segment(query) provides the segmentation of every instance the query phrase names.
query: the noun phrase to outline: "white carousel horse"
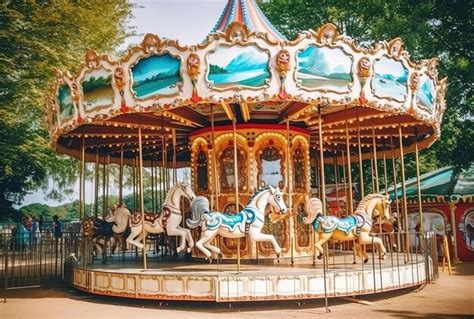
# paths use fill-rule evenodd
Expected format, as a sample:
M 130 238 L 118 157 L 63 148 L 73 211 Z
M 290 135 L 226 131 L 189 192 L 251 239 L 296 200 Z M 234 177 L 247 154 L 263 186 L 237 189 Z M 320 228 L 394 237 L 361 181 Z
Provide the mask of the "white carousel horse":
M 360 246 L 374 243 L 378 249 L 380 258 L 384 260 L 386 251 L 381 238 L 369 236 L 372 226 L 372 220 L 377 217 L 384 219 L 390 219 L 390 201 L 387 196 L 380 194 L 370 194 L 361 200 L 355 212 L 351 215 L 344 218 L 340 218 L 333 216 L 323 216 L 322 211 L 322 202 L 317 198 L 310 198 L 307 203 L 306 208 L 309 217 L 304 217 L 304 222 L 313 226 L 315 237 L 315 247 L 319 253 L 323 254 L 324 251 L 322 245 L 333 236 L 335 239 L 343 241 L 357 240 L 356 249 L 358 256 L 367 260 L 367 255 L 362 250 Z
M 181 236 L 180 244 L 176 251 L 179 253 L 186 248 L 186 242 L 188 243 L 188 247 L 187 251 L 190 252 L 192 247 L 195 245 L 189 229 L 184 228 L 180 226 L 182 215 L 180 208 L 180 200 L 183 195 L 191 201 L 196 197 L 193 191 L 189 185 L 184 183 L 178 183 L 170 189 L 165 199 L 162 209 L 161 214 L 155 214 L 145 213 L 144 217 L 145 221 L 144 226 L 144 233 L 142 238 L 142 222 L 140 213 L 135 213 L 130 219 L 131 232 L 126 241 L 128 243 L 142 249 L 144 245 L 139 241 L 146 237 L 147 233 L 157 234 L 165 232 L 169 236 Z
M 283 194 L 279 189 L 269 186 L 255 192 L 251 197 L 247 206 L 241 211 L 234 215 L 217 212 L 211 212 L 209 202 L 207 198 L 203 196 L 198 196 L 192 203 L 192 219 L 187 219 L 187 227 L 194 228 L 201 226 L 201 237 L 196 243 L 196 247 L 204 253 L 207 259 L 211 260 L 211 251 L 217 254 L 221 253 L 220 249 L 210 244 L 213 238 L 218 234 L 227 238 L 240 238 L 249 234 L 251 241 L 271 241 L 277 255 L 281 254 L 281 249 L 273 235 L 261 233 L 264 223 L 265 208 L 269 204 L 278 209 L 282 214 L 288 210 L 283 199 Z

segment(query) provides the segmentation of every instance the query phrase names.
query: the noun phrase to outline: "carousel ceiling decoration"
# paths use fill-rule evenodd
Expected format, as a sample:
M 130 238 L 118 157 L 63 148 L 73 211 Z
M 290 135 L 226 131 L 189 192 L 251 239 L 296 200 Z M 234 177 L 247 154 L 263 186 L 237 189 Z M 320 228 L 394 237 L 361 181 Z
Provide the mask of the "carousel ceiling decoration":
M 282 123 L 288 119 L 292 124 L 312 132 L 312 145 L 319 146 L 314 134 L 319 129 L 318 110 L 322 112 L 323 146 L 325 150 L 343 148 L 346 141 L 346 128 L 350 144 L 362 144 L 363 152 L 370 152 L 370 145 L 374 134 L 379 147 L 383 150 L 392 136 L 402 133 L 405 153 L 414 151 L 413 140 L 417 139 L 419 148 L 427 148 L 438 138 L 445 104 L 446 79 L 438 79 L 436 58 L 416 62 L 412 61 L 400 38 L 380 42 L 367 49 L 361 47 L 349 37 L 339 33 L 336 26 L 328 23 L 315 30 L 310 30 L 297 34 L 294 40 L 287 40 L 268 22 L 253 0 L 229 1 L 213 31 L 202 43 L 182 47 L 177 40 L 165 39 L 153 34 L 147 34 L 140 44 L 130 49 L 127 55 L 116 60 L 90 49 L 85 53 L 85 60 L 74 73 L 58 70 L 55 83 L 47 102 L 47 118 L 53 147 L 59 152 L 80 158 L 80 145 L 85 144 L 86 160 L 93 160 L 97 152 L 117 158 L 123 146 L 126 158 L 133 158 L 137 148 L 137 127 L 142 129 L 145 160 L 159 148 L 164 139 L 176 138 L 179 161 L 189 161 L 189 134 L 197 129 L 209 127 L 212 121 L 228 125 L 235 115 L 239 123 Z

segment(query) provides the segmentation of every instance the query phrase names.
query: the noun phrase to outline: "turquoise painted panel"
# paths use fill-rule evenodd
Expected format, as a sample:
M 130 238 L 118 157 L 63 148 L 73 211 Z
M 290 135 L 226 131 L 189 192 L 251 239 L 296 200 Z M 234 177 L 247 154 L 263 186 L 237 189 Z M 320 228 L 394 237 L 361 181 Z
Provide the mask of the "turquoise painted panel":
M 419 84 L 420 82 L 420 84 L 419 88 L 417 92 L 417 97 L 418 103 L 419 103 L 431 110 L 433 110 L 435 93 L 435 88 L 433 80 L 427 75 L 423 74 L 420 78 Z
M 72 101 L 71 92 L 70 87 L 66 84 L 64 84 L 59 87 L 58 94 L 59 107 L 60 117 L 61 120 L 66 119 L 74 115 L 74 107 Z
M 138 99 L 144 99 L 156 95 L 171 95 L 179 92 L 178 84 L 182 83 L 182 79 L 179 72 L 180 70 L 180 61 L 176 58 L 173 57 L 167 53 L 162 55 L 145 58 L 139 61 L 131 70 L 131 75 L 133 80 L 132 89 Z
M 393 98 L 400 101 L 406 100 L 407 94 L 408 71 L 401 62 L 395 61 L 386 57 L 383 57 L 374 63 L 374 74 L 372 78 L 372 87 L 376 96 L 387 98 Z
M 324 89 L 341 92 L 348 91 L 350 85 L 353 81 L 351 73 L 352 59 L 341 50 L 337 48 L 333 49 L 324 47 L 322 48 L 312 45 L 298 53 L 298 62 L 296 79 L 301 82 L 302 86 L 311 89 Z
M 269 55 L 253 46 L 243 47 L 235 46 L 230 48 L 224 47 L 220 47 L 213 53 L 209 54 L 208 60 L 209 68 L 207 79 L 214 84 L 215 87 L 222 88 L 230 86 L 237 86 L 260 87 L 266 84 L 265 82 L 270 76 L 268 69 Z
M 114 103 L 113 102 L 114 92 L 111 85 L 112 79 L 112 74 L 108 71 L 102 68 L 97 69 L 90 72 L 85 73 L 82 83 L 83 97 L 82 101 L 85 112 L 90 111 L 97 107 L 108 106 Z

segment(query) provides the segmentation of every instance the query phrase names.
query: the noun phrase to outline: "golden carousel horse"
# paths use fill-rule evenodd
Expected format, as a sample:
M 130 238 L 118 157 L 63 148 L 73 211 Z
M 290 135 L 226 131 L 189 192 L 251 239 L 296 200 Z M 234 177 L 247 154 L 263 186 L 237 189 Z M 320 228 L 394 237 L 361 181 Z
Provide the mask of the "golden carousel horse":
M 381 238 L 369 236 L 372 227 L 372 223 L 374 218 L 386 219 L 390 219 L 390 201 L 387 196 L 380 194 L 371 194 L 362 199 L 354 213 L 344 218 L 340 218 L 333 216 L 323 216 L 322 211 L 322 203 L 318 198 L 314 197 L 309 199 L 306 205 L 306 209 L 308 216 L 304 218 L 304 223 L 313 225 L 315 240 L 315 248 L 320 254 L 324 253 L 323 245 L 332 237 L 337 240 L 344 241 L 356 240 L 359 245 L 355 245 L 357 255 L 366 262 L 368 257 L 365 252 L 361 249 L 361 245 L 371 244 L 373 242 L 378 249 L 380 258 L 385 260 L 386 251 Z

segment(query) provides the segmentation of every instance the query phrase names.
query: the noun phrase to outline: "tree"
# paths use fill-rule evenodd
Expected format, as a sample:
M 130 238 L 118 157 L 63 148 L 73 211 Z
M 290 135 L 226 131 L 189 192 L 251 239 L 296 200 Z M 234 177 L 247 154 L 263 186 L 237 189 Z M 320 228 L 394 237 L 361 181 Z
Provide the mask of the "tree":
M 439 71 L 441 76 L 448 76 L 447 107 L 443 121 L 441 138 L 432 148 L 420 152 L 421 173 L 447 165 L 453 165 L 458 168 L 467 168 L 474 160 L 474 126 L 472 121 L 474 117 L 474 100 L 473 95 L 474 69 L 473 64 L 474 20 L 471 0 L 427 0 L 421 1 L 401 0 L 397 1 L 363 0 L 352 1 L 340 0 L 273 0 L 260 6 L 274 26 L 290 39 L 294 38 L 297 32 L 316 28 L 328 22 L 334 22 L 341 32 L 352 37 L 362 46 L 369 46 L 375 41 L 388 40 L 398 37 L 402 38 L 406 49 L 411 53 L 413 61 L 435 57 L 440 57 Z M 407 178 L 415 174 L 414 166 L 408 165 Z
M 70 70 L 81 62 L 86 48 L 94 48 L 101 52 L 112 52 L 130 34 L 125 25 L 131 16 L 131 4 L 124 0 L 102 1 L 37 0 L 35 1 L 4 1 L 0 6 L 0 131 L 1 137 L 0 146 L 0 218 L 15 214 L 12 204 L 19 203 L 28 191 L 47 184 L 48 177 L 52 177 L 59 188 L 73 183 L 77 176 L 77 161 L 58 155 L 49 147 L 49 136 L 43 119 L 46 94 L 54 81 L 54 67 Z M 55 192 L 52 196 L 58 196 L 60 192 Z

